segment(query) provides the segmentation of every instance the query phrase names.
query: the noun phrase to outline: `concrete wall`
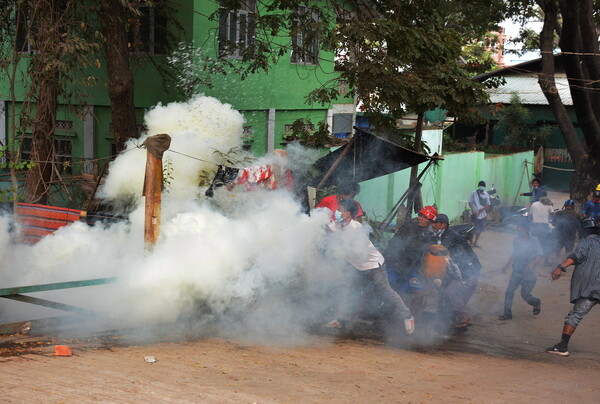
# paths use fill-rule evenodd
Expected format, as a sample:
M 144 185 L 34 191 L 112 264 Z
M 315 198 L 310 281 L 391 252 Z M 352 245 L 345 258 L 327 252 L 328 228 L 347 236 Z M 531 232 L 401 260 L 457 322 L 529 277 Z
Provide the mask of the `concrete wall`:
M 427 205 L 436 204 L 440 212 L 448 215 L 451 220 L 458 220 L 465 208 L 465 202 L 473 190 L 477 188 L 477 183 L 483 179 L 486 183 L 489 190 L 494 184 L 498 191 L 502 205 L 525 205 L 530 200 L 526 197 L 516 196 L 520 193 L 529 191 L 529 179 L 524 171 L 524 161 L 533 161 L 533 150 L 516 154 L 496 156 L 487 156 L 482 152 L 472 152 L 443 155 L 444 160 L 439 162 L 438 167 L 432 167 L 422 179 L 422 190 L 423 202 Z M 377 221 L 383 219 L 409 186 L 410 169 L 398 172 L 361 183 L 361 192 L 356 198 L 361 204 L 369 216 Z M 423 169 L 426 164 L 420 164 L 419 171 Z

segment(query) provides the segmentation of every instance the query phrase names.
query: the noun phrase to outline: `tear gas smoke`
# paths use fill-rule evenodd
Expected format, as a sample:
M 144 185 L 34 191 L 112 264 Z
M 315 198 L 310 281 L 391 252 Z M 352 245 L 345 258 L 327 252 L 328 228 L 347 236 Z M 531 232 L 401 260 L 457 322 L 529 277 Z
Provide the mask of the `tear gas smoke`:
M 336 249 L 329 244 L 323 227 L 330 220 L 327 212 L 316 212 L 310 216 L 303 213 L 299 204 L 290 193 L 282 189 L 273 191 L 261 189 L 248 192 L 241 187 L 229 191 L 223 187 L 216 190 L 214 199 L 203 197 L 204 189 L 198 187 L 199 173 L 203 171 L 215 173 L 217 164 L 223 164 L 215 150 L 225 153 L 241 144 L 243 117 L 239 112 L 213 98 L 198 96 L 188 102 L 156 106 L 146 114 L 147 136 L 167 132 L 172 138 L 170 149 L 193 157 L 167 152 L 163 158 L 172 166 L 172 177 L 163 196 L 160 238 L 152 252 L 145 252 L 143 238 L 144 218 L 142 192 L 146 151 L 137 147 L 145 139 L 129 140 L 126 150 L 111 164 L 109 175 L 99 195 L 113 203 L 122 199 L 135 198 L 136 206 L 129 215 L 129 221 L 106 227 L 76 223 L 60 229 L 33 246 L 11 243 L 8 233 L 9 218 L 1 217 L 0 248 L 4 258 L 1 268 L 1 276 L 6 287 L 117 276 L 118 284 L 45 293 L 62 302 L 101 311 L 116 323 L 141 324 L 172 322 L 185 317 L 198 324 L 227 319 L 229 333 L 256 331 L 301 336 L 303 330 L 335 305 L 330 289 L 347 287 L 349 279 L 340 268 L 345 263 L 330 253 Z M 305 171 L 319 155 L 292 144 L 288 149 L 289 167 L 300 172 Z M 268 155 L 251 164 L 286 164 L 276 156 Z M 0 311 L 3 322 L 10 322 L 16 310 L 14 304 Z

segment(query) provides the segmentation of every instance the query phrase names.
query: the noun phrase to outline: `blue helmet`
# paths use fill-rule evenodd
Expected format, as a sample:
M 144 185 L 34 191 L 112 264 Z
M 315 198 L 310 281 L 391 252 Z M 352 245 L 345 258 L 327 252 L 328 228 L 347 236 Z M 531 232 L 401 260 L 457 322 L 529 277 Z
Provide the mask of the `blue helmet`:
M 564 204 L 564 207 L 574 207 L 575 203 L 574 200 L 570 199 L 568 200 L 566 200 Z

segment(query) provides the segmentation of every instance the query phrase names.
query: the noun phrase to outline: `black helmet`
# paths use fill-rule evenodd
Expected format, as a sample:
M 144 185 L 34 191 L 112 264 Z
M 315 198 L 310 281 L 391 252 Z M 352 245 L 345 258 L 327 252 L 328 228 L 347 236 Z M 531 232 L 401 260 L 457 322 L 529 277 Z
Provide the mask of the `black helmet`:
M 592 194 L 593 198 L 594 197 L 600 198 L 600 190 L 594 190 Z
M 598 227 L 598 223 L 592 218 L 587 217 L 583 219 L 582 220 L 581 225 L 582 229 L 596 228 Z
M 513 223 L 519 227 L 521 227 L 528 231 L 530 231 L 529 230 L 531 226 L 531 221 L 526 217 L 520 217 Z

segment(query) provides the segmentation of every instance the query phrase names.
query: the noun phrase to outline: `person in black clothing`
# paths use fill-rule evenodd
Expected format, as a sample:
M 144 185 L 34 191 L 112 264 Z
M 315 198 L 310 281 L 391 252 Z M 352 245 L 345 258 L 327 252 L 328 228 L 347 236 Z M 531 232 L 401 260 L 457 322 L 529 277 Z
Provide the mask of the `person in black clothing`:
M 440 244 L 447 248 L 450 259 L 449 268 L 443 281 L 439 305 L 442 318 L 450 323 L 453 328 L 465 328 L 473 324 L 467 309 L 468 302 L 475 291 L 478 282 L 481 266 L 477 256 L 465 238 L 449 227 L 448 215 L 438 214 L 433 223 L 433 233 L 430 237 L 430 244 Z
M 512 273 L 505 294 L 504 314 L 499 317 L 499 320 L 512 320 L 512 305 L 515 291 L 520 287 L 521 289 L 521 296 L 529 305 L 533 306 L 533 314 L 538 315 L 541 310 L 541 300 L 531 294 L 537 282 L 537 276 L 536 271 L 543 261 L 543 251 L 540 242 L 537 238 L 530 236 L 530 231 L 531 223 L 527 218 L 523 218 L 516 224 L 519 234 L 513 241 L 513 252 L 508 261 L 502 268 L 503 274 L 512 266 Z
M 553 250 L 556 252 L 556 258 L 560 257 L 563 246 L 568 256 L 574 249 L 574 245 L 581 228 L 580 221 L 580 215 L 575 211 L 574 206 L 575 205 L 573 200 L 566 200 L 563 206 L 563 209 L 555 212 L 552 219 L 552 223 L 554 227 L 552 231 L 555 247 Z
M 531 204 L 540 200 L 539 199 L 543 196 L 541 192 L 545 192 L 540 179 L 536 178 L 534 178 L 531 183 L 532 187 L 532 188 L 531 192 L 523 193 L 520 194 L 520 196 L 529 196 L 530 198 L 530 204 Z
M 427 247 L 427 237 L 430 232 L 430 226 L 437 214 L 437 210 L 432 206 L 426 206 L 420 210 L 417 218 L 406 222 L 402 225 L 390 240 L 383 254 L 386 261 L 388 276 L 390 284 L 395 291 L 401 294 L 411 294 L 412 298 L 410 309 L 415 317 L 419 314 L 425 298 L 424 286 L 421 273 L 422 259 Z

